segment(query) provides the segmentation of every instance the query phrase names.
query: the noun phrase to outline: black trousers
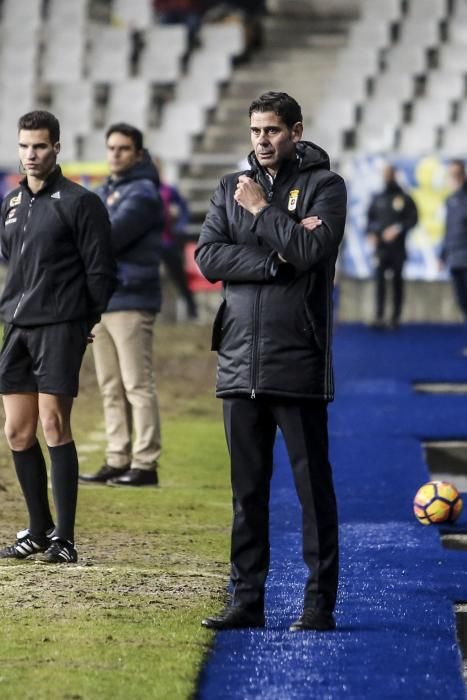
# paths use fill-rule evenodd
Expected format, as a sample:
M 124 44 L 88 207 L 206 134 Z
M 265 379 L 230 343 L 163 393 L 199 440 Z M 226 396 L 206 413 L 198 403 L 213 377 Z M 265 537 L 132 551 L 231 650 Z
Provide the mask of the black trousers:
M 402 309 L 404 286 L 402 274 L 403 266 L 403 261 L 394 261 L 390 259 L 380 259 L 376 268 L 376 315 L 378 320 L 383 320 L 385 311 L 386 293 L 386 271 L 392 271 L 393 301 L 393 305 L 392 320 L 397 322 L 400 318 Z
M 231 552 L 231 579 L 233 591 L 233 604 L 262 608 L 264 604 L 264 592 L 270 557 L 269 536 L 269 500 L 273 461 L 273 449 L 277 427 L 282 431 L 292 467 L 295 484 L 302 509 L 303 557 L 310 571 L 305 587 L 304 605 L 330 611 L 335 607 L 338 582 L 338 533 L 337 510 L 331 468 L 328 458 L 327 404 L 323 401 L 289 401 L 271 398 L 233 398 L 224 400 L 224 421 L 230 455 L 233 498 L 233 518 Z
M 454 290 L 458 304 L 465 318 L 467 319 L 467 269 L 451 269 L 451 276 Z

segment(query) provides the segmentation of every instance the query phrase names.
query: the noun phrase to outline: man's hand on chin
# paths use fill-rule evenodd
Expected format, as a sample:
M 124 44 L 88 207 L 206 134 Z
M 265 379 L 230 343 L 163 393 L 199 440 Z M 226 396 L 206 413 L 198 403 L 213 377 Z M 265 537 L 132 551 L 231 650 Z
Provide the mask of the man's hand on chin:
M 245 175 L 238 176 L 239 177 L 234 197 L 235 201 L 254 216 L 256 216 L 259 211 L 267 205 L 263 189 L 249 177 Z

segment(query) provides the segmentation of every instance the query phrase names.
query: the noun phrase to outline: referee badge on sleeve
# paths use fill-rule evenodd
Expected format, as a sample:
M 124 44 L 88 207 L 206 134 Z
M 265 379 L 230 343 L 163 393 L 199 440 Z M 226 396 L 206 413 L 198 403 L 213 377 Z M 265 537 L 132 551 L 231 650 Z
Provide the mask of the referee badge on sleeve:
M 300 190 L 298 189 L 294 189 L 289 192 L 288 205 L 288 211 L 295 211 L 297 204 L 298 197 Z

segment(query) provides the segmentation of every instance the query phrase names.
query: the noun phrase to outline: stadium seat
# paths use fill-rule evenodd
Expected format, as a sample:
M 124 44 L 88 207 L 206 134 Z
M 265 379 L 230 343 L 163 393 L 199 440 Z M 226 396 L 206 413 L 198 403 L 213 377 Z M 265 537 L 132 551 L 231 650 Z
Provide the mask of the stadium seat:
M 187 48 L 187 33 L 184 25 L 155 26 L 146 31 L 146 45 L 141 58 L 141 76 L 159 85 L 175 85 L 181 73 L 181 60 Z
M 401 45 L 408 45 L 412 46 L 417 45 L 423 47 L 436 47 L 440 41 L 440 29 L 439 20 L 435 17 L 427 14 L 415 17 L 411 16 L 402 24 L 401 35 L 400 41 Z
M 450 43 L 449 45 L 455 44 L 462 45 L 459 48 L 463 45 L 467 45 L 467 8 L 465 17 L 459 17 L 455 16 L 451 22 L 449 29 L 449 37 Z
M 361 16 L 365 21 L 371 18 L 372 20 L 379 21 L 385 20 L 393 22 L 398 21 L 402 13 L 402 4 L 401 0 L 361 0 Z
M 409 9 L 408 16 L 411 18 L 423 20 L 428 17 L 439 20 L 445 19 L 448 13 L 449 5 L 448 0 L 421 0 L 416 1 L 412 0 L 409 4 Z
M 396 98 L 386 97 L 379 100 L 370 100 L 365 106 L 362 113 L 362 117 L 360 125 L 361 129 L 376 129 L 386 124 L 398 125 L 402 120 L 402 109 L 401 102 Z
M 450 100 L 458 100 L 464 96 L 466 87 L 464 75 L 452 71 L 442 70 L 437 70 L 429 73 L 426 85 L 425 92 L 427 97 Z
M 52 84 L 52 110 L 55 112 L 61 123 L 64 131 L 69 131 L 74 134 L 84 135 L 88 133 L 93 129 L 94 109 L 94 85 L 88 81 L 81 81 L 76 83 L 70 82 L 56 83 Z
M 76 34 L 84 32 L 87 19 L 89 0 L 74 0 L 71 2 L 63 2 L 63 0 L 48 0 L 47 7 L 47 11 L 46 30 L 49 34 L 49 39 L 60 40 L 59 34 L 62 32 L 71 32 L 72 29 Z
M 467 65 L 465 57 L 467 48 L 465 44 L 451 43 L 440 48 L 439 57 L 439 62 L 440 68 L 446 71 L 450 71 L 457 72 L 461 74 L 467 74 Z
M 351 45 L 346 47 L 339 53 L 336 67 L 338 73 L 349 73 L 355 70 L 360 75 L 367 77 L 376 74 L 380 68 L 380 58 L 378 48 L 363 46 L 363 47 Z
M 397 74 L 408 73 L 413 76 L 426 73 L 427 67 L 427 53 L 426 48 L 418 44 L 412 45 L 403 45 L 395 44 L 392 48 L 387 51 L 385 62 L 387 72 Z
M 125 121 L 136 126 L 144 131 L 148 123 L 150 100 L 150 85 L 146 80 L 140 79 L 132 79 L 127 81 L 112 84 L 107 109 L 107 116 L 106 123 L 110 123 L 120 121 Z
M 230 23 L 228 24 L 206 24 L 201 28 L 200 35 L 200 40 L 202 48 L 213 55 L 216 54 L 226 54 L 231 58 L 241 54 L 245 48 L 245 41 L 243 28 L 237 23 Z
M 348 129 L 353 128 L 356 120 L 356 103 L 351 99 L 335 98 L 323 101 L 320 109 L 317 113 L 314 122 L 316 126 L 320 127 L 325 125 L 343 129 Z
M 83 138 L 82 151 L 80 155 L 82 160 L 90 162 L 95 161 L 103 161 L 106 159 L 105 130 L 94 130 Z
M 464 157 L 466 152 L 466 146 L 467 140 L 466 136 L 467 132 L 467 123 L 462 123 L 453 125 L 447 130 L 444 132 L 441 149 L 442 153 L 450 157 Z
M 414 84 L 413 77 L 407 73 L 392 72 L 388 71 L 379 76 L 374 89 L 373 99 L 388 98 L 397 99 L 401 101 L 408 101 L 412 99 L 414 92 Z
M 366 125 L 359 130 L 356 142 L 356 149 L 361 152 L 374 154 L 377 153 L 390 153 L 394 147 L 397 130 L 396 126 L 398 122 L 388 122 L 383 122 L 379 125 Z
M 44 45 L 44 53 L 42 65 L 42 77 L 45 82 L 62 82 L 68 80 L 74 82 L 80 81 L 83 76 L 83 70 L 85 55 L 85 37 L 84 32 L 78 32 L 72 27 L 68 27 L 56 34 L 49 31 L 47 33 L 48 37 L 53 36 L 53 39 L 46 41 Z
M 133 29 L 143 30 L 152 24 L 153 20 L 152 0 L 114 0 L 112 11 L 112 21 L 118 25 L 123 25 Z
M 384 48 L 391 44 L 391 30 L 390 23 L 382 19 L 373 19 L 366 21 L 355 22 L 349 31 L 348 42 L 348 46 L 359 46 L 379 48 Z
M 430 154 L 437 149 L 437 129 L 431 125 L 422 124 L 418 123 L 405 126 L 402 130 L 400 141 L 398 147 L 399 152 L 405 155 L 412 155 L 416 156 L 421 155 Z
M 110 83 L 123 81 L 129 77 L 130 60 L 130 37 L 128 28 L 118 28 L 98 25 L 92 28 L 91 37 L 91 46 L 89 58 L 89 73 L 91 80 L 95 82 Z
M 446 100 L 426 97 L 416 101 L 412 114 L 412 123 L 419 125 L 422 128 L 430 126 L 442 126 L 446 124 L 451 120 L 452 112 L 452 104 Z
M 38 31 L 41 23 L 41 3 L 37 1 L 33 2 L 29 0 L 3 0 L 2 7 L 2 24 L 7 33 L 16 33 L 28 36 L 31 32 Z

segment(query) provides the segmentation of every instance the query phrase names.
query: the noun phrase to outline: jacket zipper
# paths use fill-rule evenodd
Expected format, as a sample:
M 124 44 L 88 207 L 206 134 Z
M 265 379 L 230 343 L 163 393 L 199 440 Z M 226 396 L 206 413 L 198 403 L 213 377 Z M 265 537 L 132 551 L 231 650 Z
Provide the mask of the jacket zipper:
M 15 319 L 22 301 L 25 295 L 25 293 L 23 292 L 17 304 L 12 318 Z
M 25 238 L 24 234 L 26 233 L 27 228 L 31 214 L 32 206 L 35 200 L 35 197 L 32 197 L 29 202 L 28 211 L 25 223 L 23 227 L 23 239 L 20 250 L 20 260 L 24 251 L 25 243 Z M 25 294 L 23 291 L 13 313 L 12 320 L 16 318 L 17 315 Z M 23 277 L 23 285 L 24 283 L 24 275 Z
M 259 313 L 260 299 L 262 290 L 262 286 L 259 286 L 256 296 L 253 317 L 253 331 L 254 335 L 253 340 L 252 361 L 251 382 L 251 388 L 250 399 L 256 399 L 257 366 L 259 339 Z M 266 193 L 267 201 L 271 202 L 274 192 L 274 183 L 268 183 L 270 185 Z
M 251 388 L 250 399 L 256 399 L 257 365 L 259 339 L 259 313 L 260 299 L 262 290 L 262 286 L 259 286 L 256 295 L 253 316 L 253 337 L 252 360 L 251 383 Z

